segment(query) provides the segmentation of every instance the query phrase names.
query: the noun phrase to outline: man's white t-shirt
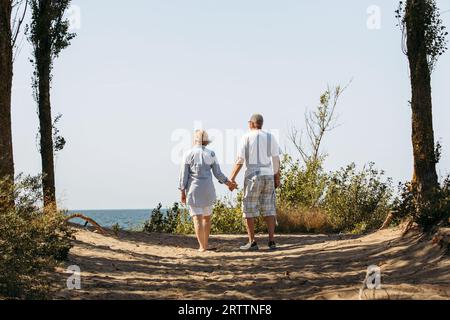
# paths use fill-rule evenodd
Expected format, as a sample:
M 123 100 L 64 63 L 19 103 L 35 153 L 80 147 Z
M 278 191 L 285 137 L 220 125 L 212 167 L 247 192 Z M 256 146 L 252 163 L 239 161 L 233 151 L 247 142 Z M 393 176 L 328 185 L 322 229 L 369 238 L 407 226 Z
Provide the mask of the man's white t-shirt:
M 245 134 L 242 138 L 238 153 L 238 164 L 246 164 L 246 176 L 256 173 L 261 176 L 274 175 L 272 159 L 274 157 L 280 156 L 280 150 L 279 145 L 274 136 L 270 133 L 260 130 L 252 130 Z

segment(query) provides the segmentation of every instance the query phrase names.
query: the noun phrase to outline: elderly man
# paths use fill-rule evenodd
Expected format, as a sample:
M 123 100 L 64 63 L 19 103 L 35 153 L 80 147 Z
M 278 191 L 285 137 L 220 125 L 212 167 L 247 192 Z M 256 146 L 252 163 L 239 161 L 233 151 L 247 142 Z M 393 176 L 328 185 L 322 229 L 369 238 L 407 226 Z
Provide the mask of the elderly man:
M 246 166 L 244 185 L 243 214 L 246 221 L 249 243 L 239 248 L 243 251 L 251 251 L 260 250 L 255 239 L 255 218 L 260 214 L 264 216 L 267 224 L 269 235 L 269 247 L 272 251 L 276 249 L 276 245 L 274 237 L 276 221 L 276 197 L 275 190 L 280 184 L 280 149 L 278 143 L 272 134 L 262 130 L 264 122 L 263 116 L 259 114 L 254 114 L 249 121 L 249 126 L 250 130 L 242 139 L 237 161 L 233 170 L 230 180 L 235 184 L 236 178 L 244 165 Z

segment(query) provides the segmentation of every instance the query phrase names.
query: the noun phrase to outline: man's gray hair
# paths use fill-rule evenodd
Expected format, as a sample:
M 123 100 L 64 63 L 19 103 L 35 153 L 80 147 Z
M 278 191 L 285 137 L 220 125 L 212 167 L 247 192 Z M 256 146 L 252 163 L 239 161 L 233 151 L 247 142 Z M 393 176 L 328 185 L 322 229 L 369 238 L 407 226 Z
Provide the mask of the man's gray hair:
M 264 117 L 260 114 L 253 114 L 250 119 L 250 121 L 254 123 L 261 129 L 264 123 Z

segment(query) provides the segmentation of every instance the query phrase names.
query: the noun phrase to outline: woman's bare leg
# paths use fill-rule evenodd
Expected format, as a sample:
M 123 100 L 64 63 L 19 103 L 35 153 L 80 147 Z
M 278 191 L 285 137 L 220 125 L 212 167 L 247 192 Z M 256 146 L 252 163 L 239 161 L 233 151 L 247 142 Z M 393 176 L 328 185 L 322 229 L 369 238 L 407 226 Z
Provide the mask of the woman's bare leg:
M 209 216 L 204 216 L 203 219 L 204 234 L 204 238 L 203 245 L 204 243 L 204 248 L 207 249 L 209 248 L 209 240 L 211 229 L 211 217 Z
M 203 220 L 201 216 L 194 216 L 193 218 L 195 231 L 199 245 L 199 251 L 204 251 L 208 248 L 205 248 L 204 243 L 204 229 L 202 221 Z

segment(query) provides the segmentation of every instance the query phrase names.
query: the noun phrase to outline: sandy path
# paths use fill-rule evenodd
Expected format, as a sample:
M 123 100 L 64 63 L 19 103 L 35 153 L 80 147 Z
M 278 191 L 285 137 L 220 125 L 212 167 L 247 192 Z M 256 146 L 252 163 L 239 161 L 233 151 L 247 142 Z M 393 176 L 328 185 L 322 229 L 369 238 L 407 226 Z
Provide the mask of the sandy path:
M 280 249 L 271 253 L 264 247 L 257 253 L 237 253 L 236 248 L 246 240 L 240 236 L 214 236 L 211 244 L 219 248 L 218 252 L 199 253 L 195 250 L 196 241 L 193 237 L 136 233 L 122 233 L 119 238 L 97 234 L 86 230 L 79 230 L 76 235 L 77 241 L 71 251 L 69 265 L 79 265 L 82 273 L 82 289 L 77 291 L 64 290 L 67 276 L 62 267 L 56 281 L 60 289 L 56 296 L 60 299 L 357 299 L 368 265 L 379 265 L 382 270 L 383 289 L 375 292 L 364 290 L 364 299 L 382 298 L 397 299 L 450 299 L 450 259 L 440 248 L 429 241 L 419 241 L 419 236 L 411 236 L 401 239 L 399 230 L 388 230 L 362 237 L 315 235 L 281 236 L 278 240 Z M 265 238 L 261 238 L 260 245 L 266 244 Z

